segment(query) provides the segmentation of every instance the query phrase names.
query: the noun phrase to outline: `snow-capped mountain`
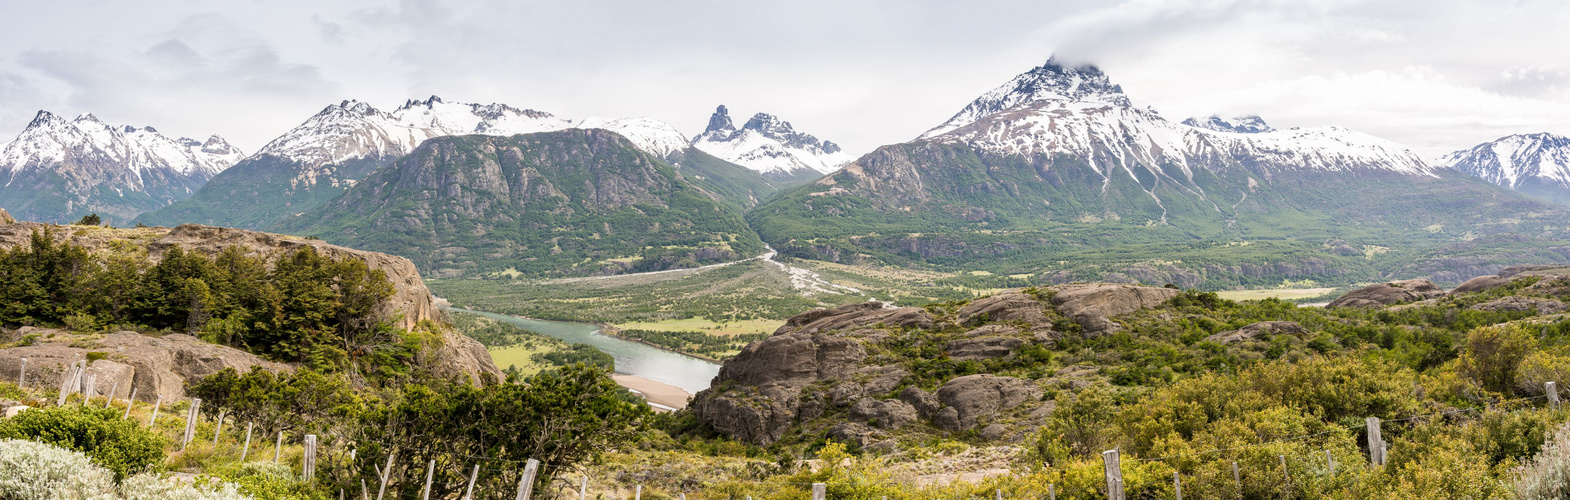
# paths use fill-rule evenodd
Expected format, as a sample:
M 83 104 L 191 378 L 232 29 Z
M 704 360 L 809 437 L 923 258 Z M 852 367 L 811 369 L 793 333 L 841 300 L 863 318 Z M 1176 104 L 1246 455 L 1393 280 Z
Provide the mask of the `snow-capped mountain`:
M 1570 202 L 1570 137 L 1544 133 L 1508 136 L 1464 150 L 1456 151 L 1442 157 L 1435 163 L 1454 169 L 1496 185 L 1538 196 Z
M 803 177 L 815 178 L 838 169 L 854 159 L 833 142 L 820 140 L 812 135 L 795 131 L 791 124 L 766 113 L 757 113 L 739 129 L 735 128 L 725 106 L 721 105 L 711 116 L 706 130 L 691 140 L 692 146 L 721 159 L 747 167 L 772 179 L 789 179 Z
M 667 123 L 646 117 L 615 119 L 589 118 L 576 123 L 571 127 L 581 129 L 600 129 L 612 131 L 629 139 L 638 149 L 664 159 L 671 160 L 690 148 L 686 136 Z
M 1241 116 L 1230 118 L 1221 118 L 1215 114 L 1205 118 L 1188 118 L 1181 123 L 1190 126 L 1219 132 L 1242 133 L 1255 133 L 1270 132 L 1276 130 L 1264 122 L 1259 116 L 1253 115 Z
M 992 154 L 1065 155 L 1085 161 L 1105 176 L 1122 169 L 1132 175 L 1136 167 L 1180 166 L 1187 175 L 1196 167 L 1216 168 L 1234 162 L 1274 170 L 1297 171 L 1375 171 L 1432 176 L 1434 168 L 1415 153 L 1399 144 L 1336 126 L 1274 130 L 1257 117 L 1233 122 L 1217 119 L 1184 124 L 1170 122 L 1152 109 L 1133 106 L 1118 85 L 1112 84 L 1104 73 L 1092 66 L 1068 67 L 1052 60 L 981 96 L 945 123 L 926 132 L 919 139 L 966 144 Z
M 95 211 L 118 222 L 124 222 L 142 212 L 185 199 L 215 175 L 239 161 L 245 155 L 216 134 L 205 141 L 164 136 L 152 127 L 110 126 L 88 113 L 69 121 L 42 110 L 26 128 L 0 151 L 0 167 L 6 175 L 6 185 L 0 192 L 0 205 L 22 219 L 64 222 Z

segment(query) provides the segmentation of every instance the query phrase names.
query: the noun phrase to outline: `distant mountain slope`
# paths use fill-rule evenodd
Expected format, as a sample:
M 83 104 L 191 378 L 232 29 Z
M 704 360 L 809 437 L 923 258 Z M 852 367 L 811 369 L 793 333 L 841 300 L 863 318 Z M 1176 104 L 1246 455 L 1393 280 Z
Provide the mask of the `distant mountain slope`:
M 1570 137 L 1544 133 L 1508 136 L 1464 150 L 1453 152 L 1439 159 L 1438 163 L 1491 183 L 1543 199 L 1570 204 Z
M 692 139 L 692 146 L 723 160 L 738 164 L 759 172 L 772 181 L 792 185 L 810 182 L 849 163 L 853 158 L 833 142 L 820 140 L 811 135 L 795 131 L 791 124 L 766 113 L 757 113 L 739 129 L 735 128 L 724 105 L 720 105 L 711 116 L 705 131 Z
M 391 112 L 383 112 L 366 103 L 350 100 L 331 105 L 273 141 L 223 175 L 215 177 L 208 189 L 183 202 L 137 218 L 136 223 L 171 226 L 187 222 L 257 229 L 265 229 L 289 217 L 317 208 L 382 166 L 406 154 L 425 141 L 438 137 L 474 134 L 504 136 L 579 128 L 601 128 L 627 136 L 637 147 L 669 161 L 683 157 L 690 148 L 684 135 L 665 123 L 646 118 L 568 120 L 549 113 L 504 105 L 449 102 L 435 96 L 422 100 L 410 100 Z M 774 189 L 761 178 L 746 182 L 746 187 L 764 196 Z M 747 206 L 747 188 L 736 203 Z
M 68 121 L 42 110 L 26 129 L 0 151 L 0 168 L 4 168 L 6 183 L 0 190 L 0 206 L 23 219 L 51 222 L 70 222 L 90 213 L 98 213 L 112 223 L 125 224 L 137 215 L 189 197 L 207 181 L 245 155 L 216 135 L 204 141 L 166 137 L 151 127 L 109 126 L 90 114 Z
M 1247 123 L 1248 134 L 1174 123 L 1147 108 L 1137 108 L 1099 69 L 1046 63 L 985 94 L 946 122 L 909 143 L 882 147 L 813 184 L 787 190 L 747 214 L 759 234 L 783 253 L 826 260 L 922 264 L 1013 273 L 1042 272 L 1059 280 L 1091 279 L 1220 286 L 1232 284 L 1271 285 L 1290 279 L 1347 280 L 1377 277 L 1389 258 L 1417 259 L 1444 245 L 1488 234 L 1512 232 L 1546 238 L 1541 243 L 1563 244 L 1565 213 L 1427 164 L 1415 153 L 1394 143 L 1338 127 L 1271 130 L 1260 119 Z
M 377 171 L 330 203 L 281 225 L 286 232 L 320 236 L 329 241 L 409 257 L 429 276 L 483 275 L 511 271 L 530 274 L 581 275 L 656 270 L 718 262 L 753 256 L 763 251 L 762 244 L 741 218 L 739 210 L 718 200 L 718 195 L 690 180 L 675 167 L 643 151 L 622 135 L 595 129 L 576 129 L 505 137 L 473 135 L 429 139 L 410 154 Z

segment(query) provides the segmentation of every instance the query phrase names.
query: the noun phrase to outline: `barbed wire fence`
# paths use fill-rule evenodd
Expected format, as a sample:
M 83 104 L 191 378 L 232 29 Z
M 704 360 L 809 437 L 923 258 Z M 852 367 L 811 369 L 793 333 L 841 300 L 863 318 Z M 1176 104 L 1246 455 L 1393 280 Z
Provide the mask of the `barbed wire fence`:
M 391 447 L 384 465 L 371 465 L 377 484 L 371 484 L 352 471 L 343 471 L 361 478 L 358 498 L 365 500 L 409 499 L 430 500 L 437 471 L 437 459 L 427 460 L 423 484 L 416 492 L 402 487 L 389 491 L 400 450 L 444 457 L 452 464 L 464 464 L 463 470 L 443 472 L 467 472 L 460 500 L 471 500 L 487 493 L 478 490 L 481 472 L 494 476 L 518 474 L 516 490 L 490 492 L 489 498 L 509 493 L 517 500 L 531 500 L 540 470 L 548 467 L 580 472 L 579 464 L 542 462 L 534 459 L 521 460 L 471 455 L 411 446 Z M 1383 425 L 1472 414 L 1478 416 L 1499 408 L 1543 401 L 1550 410 L 1562 409 L 1556 381 L 1544 383 L 1544 395 L 1492 401 L 1487 408 L 1450 408 L 1385 419 L 1371 416 L 1364 419 L 1367 467 L 1384 467 L 1389 449 L 1383 437 Z M 96 405 L 95 398 L 103 398 L 103 409 L 125 404 L 121 419 L 129 419 L 137 402 L 134 387 L 125 399 L 117 399 L 118 381 L 106 393 L 98 394 L 95 374 L 87 373 L 85 359 L 66 364 L 57 398 L 61 406 L 79 394 L 78 405 Z M 1170 465 L 1179 459 L 1233 454 L 1250 450 L 1278 446 L 1351 431 L 1335 423 L 1327 430 L 1240 446 L 1202 450 L 1157 457 L 1131 459 L 1136 463 L 1162 463 Z M 1125 500 L 1122 453 L 1118 448 L 1100 453 L 1105 485 L 1095 491 L 1077 492 L 1113 500 Z M 298 479 L 312 482 L 317 476 L 320 441 L 315 433 L 296 436 L 302 448 Z M 177 448 L 182 452 L 197 440 L 202 399 L 190 399 Z M 732 479 L 729 483 L 804 487 L 814 500 L 826 500 L 829 482 L 747 481 Z M 1350 465 L 1338 462 L 1327 446 L 1322 457 L 1289 457 L 1294 460 L 1322 462 L 1332 478 Z M 235 439 L 240 445 L 240 463 L 246 463 L 251 454 L 255 422 L 246 422 L 243 440 Z M 1221 460 L 1222 465 L 1230 465 L 1231 480 L 1239 498 L 1243 498 L 1244 474 L 1237 460 Z M 214 448 L 220 444 L 228 411 L 220 408 L 211 439 Z M 273 445 L 272 463 L 280 463 L 288 433 L 279 431 Z M 145 426 L 153 429 L 163 408 L 161 396 L 154 400 Z M 839 483 L 854 486 L 910 486 L 901 482 L 860 480 Z M 1279 454 L 1281 479 L 1290 485 L 1293 480 L 1287 454 Z M 1183 499 L 1183 474 L 1174 470 L 1172 477 L 1172 492 L 1177 500 Z M 591 478 L 582 472 L 576 495 L 581 500 L 589 498 Z M 25 388 L 27 359 L 23 358 L 18 372 L 18 385 Z M 1048 483 L 1046 500 L 1055 500 L 1060 490 L 1056 484 Z M 643 500 L 643 484 L 633 484 L 632 500 Z M 346 455 L 352 465 L 357 451 L 350 443 Z M 347 489 L 339 489 L 339 499 L 354 498 Z M 1007 499 L 1002 488 L 994 489 L 996 500 Z M 1248 477 L 1267 477 L 1254 470 Z M 733 500 L 753 500 L 750 496 Z M 685 493 L 678 493 L 680 499 L 685 500 Z M 229 428 L 238 429 L 238 421 Z M 618 486 L 607 490 L 622 491 Z

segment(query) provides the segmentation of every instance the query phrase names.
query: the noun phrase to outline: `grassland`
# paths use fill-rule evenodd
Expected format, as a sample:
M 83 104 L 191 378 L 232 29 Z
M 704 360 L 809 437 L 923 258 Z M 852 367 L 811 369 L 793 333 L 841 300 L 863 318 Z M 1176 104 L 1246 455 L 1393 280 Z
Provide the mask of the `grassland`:
M 1274 298 L 1286 301 L 1293 301 L 1323 297 L 1336 291 L 1336 288 L 1300 288 L 1296 289 L 1262 289 L 1221 291 L 1216 293 L 1222 298 L 1235 301 L 1258 300 L 1269 298 Z

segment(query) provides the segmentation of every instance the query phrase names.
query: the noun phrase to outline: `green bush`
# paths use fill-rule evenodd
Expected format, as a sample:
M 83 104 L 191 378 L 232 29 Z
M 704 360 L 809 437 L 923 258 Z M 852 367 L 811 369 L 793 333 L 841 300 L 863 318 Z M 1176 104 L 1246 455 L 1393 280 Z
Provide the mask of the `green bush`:
M 143 429 L 134 421 L 120 419 L 121 412 L 114 409 L 69 406 L 49 408 L 31 409 L 0 422 L 0 438 L 30 440 L 54 445 L 83 453 L 99 465 L 113 472 L 117 479 L 151 469 L 165 458 L 163 438 Z
M 1460 357 L 1459 371 L 1479 383 L 1487 389 L 1503 393 L 1510 393 L 1515 382 L 1516 374 L 1521 363 L 1536 346 L 1536 334 L 1519 325 L 1498 325 L 1475 328 L 1467 336 L 1465 347 Z

